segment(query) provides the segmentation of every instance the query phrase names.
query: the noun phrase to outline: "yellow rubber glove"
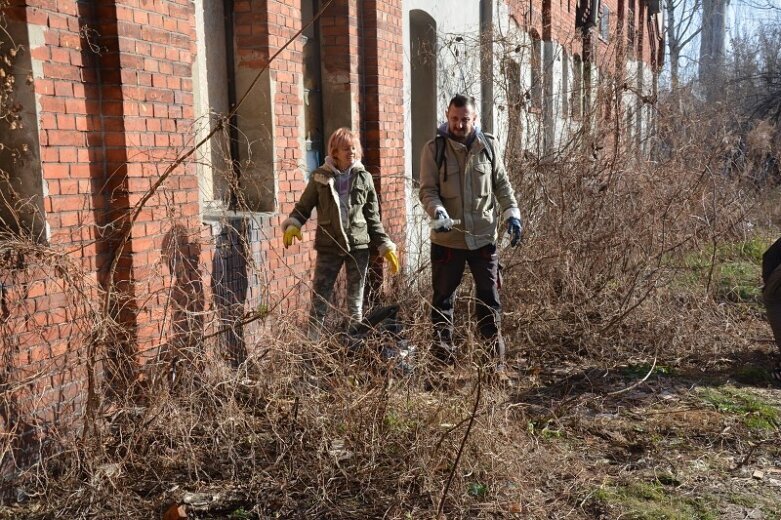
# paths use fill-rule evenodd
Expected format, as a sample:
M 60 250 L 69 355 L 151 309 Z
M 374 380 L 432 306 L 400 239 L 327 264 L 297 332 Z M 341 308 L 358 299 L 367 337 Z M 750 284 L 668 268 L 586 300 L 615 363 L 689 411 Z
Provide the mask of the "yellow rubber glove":
M 389 250 L 384 255 L 385 260 L 390 264 L 391 270 L 391 274 L 396 275 L 399 271 L 399 260 L 397 255 L 395 251 Z
M 283 240 L 284 246 L 287 250 L 287 248 L 294 243 L 294 237 L 297 237 L 299 241 L 302 241 L 303 239 L 300 228 L 289 224 L 284 233 Z

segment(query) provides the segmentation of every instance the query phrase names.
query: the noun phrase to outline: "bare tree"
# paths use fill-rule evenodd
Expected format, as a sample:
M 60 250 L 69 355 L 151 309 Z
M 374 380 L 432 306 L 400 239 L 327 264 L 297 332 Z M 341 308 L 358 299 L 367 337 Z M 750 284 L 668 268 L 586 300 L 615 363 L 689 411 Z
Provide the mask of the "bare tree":
M 684 50 L 698 37 L 703 28 L 698 24 L 700 11 L 702 7 L 701 0 L 665 0 L 665 7 L 667 15 L 667 38 L 669 47 L 671 82 L 674 91 L 678 88 L 680 80 L 680 68 Z
M 728 72 L 731 85 L 728 91 L 733 101 L 743 113 L 746 120 L 771 120 L 781 123 L 781 22 L 762 24 L 753 37 L 746 36 L 733 40 L 729 62 L 730 66 Z
M 703 0 L 701 39 L 700 46 L 699 77 L 707 99 L 712 100 L 721 92 L 718 79 L 720 78 L 724 63 L 725 56 L 726 12 L 729 0 Z
M 778 3 L 777 0 L 741 0 L 737 3 L 749 8 L 758 10 L 777 11 L 781 12 L 781 4 Z

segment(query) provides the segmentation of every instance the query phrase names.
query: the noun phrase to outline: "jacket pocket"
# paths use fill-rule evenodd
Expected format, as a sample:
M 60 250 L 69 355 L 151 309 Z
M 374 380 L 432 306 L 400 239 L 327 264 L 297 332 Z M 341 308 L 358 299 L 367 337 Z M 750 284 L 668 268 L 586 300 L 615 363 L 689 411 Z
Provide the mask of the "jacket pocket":
M 361 216 L 352 222 L 350 228 L 350 240 L 352 245 L 361 245 L 368 244 L 370 240 L 369 237 L 366 220 Z
M 315 236 L 315 245 L 321 247 L 326 247 L 331 248 L 338 247 L 338 240 L 331 225 L 331 220 L 323 220 L 318 222 L 318 225 Z
M 490 163 L 479 163 L 473 168 L 472 182 L 473 192 L 475 196 L 486 197 L 492 193 L 492 168 Z

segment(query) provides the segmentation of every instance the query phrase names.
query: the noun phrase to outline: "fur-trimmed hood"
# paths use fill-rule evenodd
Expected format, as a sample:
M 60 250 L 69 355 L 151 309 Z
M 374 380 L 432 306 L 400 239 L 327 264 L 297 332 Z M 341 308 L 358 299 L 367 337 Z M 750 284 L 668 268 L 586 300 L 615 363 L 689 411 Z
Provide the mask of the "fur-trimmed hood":
M 331 156 L 326 156 L 323 164 L 313 172 L 312 177 L 315 181 L 325 185 L 329 184 L 334 177 L 344 174 L 354 169 L 366 170 L 364 166 L 360 160 L 353 162 L 347 170 L 341 171 L 337 168 L 335 163 Z

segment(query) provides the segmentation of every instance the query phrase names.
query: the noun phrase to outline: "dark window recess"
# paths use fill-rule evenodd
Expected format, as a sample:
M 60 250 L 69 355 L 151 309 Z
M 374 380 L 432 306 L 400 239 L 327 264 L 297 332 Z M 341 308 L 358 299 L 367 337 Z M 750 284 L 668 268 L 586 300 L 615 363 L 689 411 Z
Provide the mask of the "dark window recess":
M 4 35 L 0 41 L 0 53 L 6 58 L 0 66 L 4 78 L 12 78 L 14 87 L 4 102 L 4 115 L 0 123 L 0 217 L 0 231 L 9 231 L 31 237 L 42 242 L 46 241 L 43 199 L 43 180 L 40 156 L 38 118 L 34 82 L 30 81 L 32 66 L 27 22 L 9 16 L 3 28 Z
M 603 5 L 601 10 L 600 23 L 600 38 L 606 41 L 609 39 L 609 34 L 610 26 L 609 21 L 610 13 L 609 8 L 605 5 Z
M 532 34 L 531 77 L 531 85 L 530 92 L 532 109 L 542 109 L 543 86 L 542 53 L 542 42 L 536 34 Z
M 507 83 L 507 101 L 508 109 L 513 113 L 519 113 L 523 106 L 523 102 L 521 88 L 521 69 L 520 64 L 509 58 L 504 61 L 505 75 Z
M 599 12 L 600 0 L 578 0 L 576 11 L 576 27 L 585 30 L 596 26 Z
M 319 24 L 315 23 L 302 33 L 303 44 L 303 65 L 305 132 L 305 155 L 307 176 L 322 164 L 325 156 L 324 131 L 321 56 L 320 35 Z M 319 8 L 319 0 L 303 0 L 302 5 L 302 20 L 304 24 L 309 23 Z
M 660 12 L 661 4 L 660 0 L 647 0 L 648 12 L 649 16 L 650 15 L 658 14 Z
M 570 107 L 572 116 L 577 118 L 581 117 L 583 113 L 584 101 L 583 78 L 583 64 L 579 55 L 573 55 L 573 77 Z
M 423 10 L 411 10 L 409 15 L 410 25 L 410 69 L 412 149 L 412 177 L 415 182 L 419 181 L 420 171 L 420 163 L 418 159 L 424 146 L 432 137 L 433 132 L 437 124 L 436 98 L 437 88 L 437 29 L 435 19 Z
M 570 67 L 571 67 L 569 55 L 564 51 L 562 58 L 562 85 L 561 90 L 562 110 L 562 114 L 565 118 L 569 112 Z
M 524 107 L 524 101 L 521 83 L 521 64 L 509 58 L 504 60 L 505 77 L 507 84 L 507 115 L 508 119 L 507 138 L 507 150 L 510 151 L 510 156 L 514 156 L 516 151 L 521 150 L 521 119 Z

